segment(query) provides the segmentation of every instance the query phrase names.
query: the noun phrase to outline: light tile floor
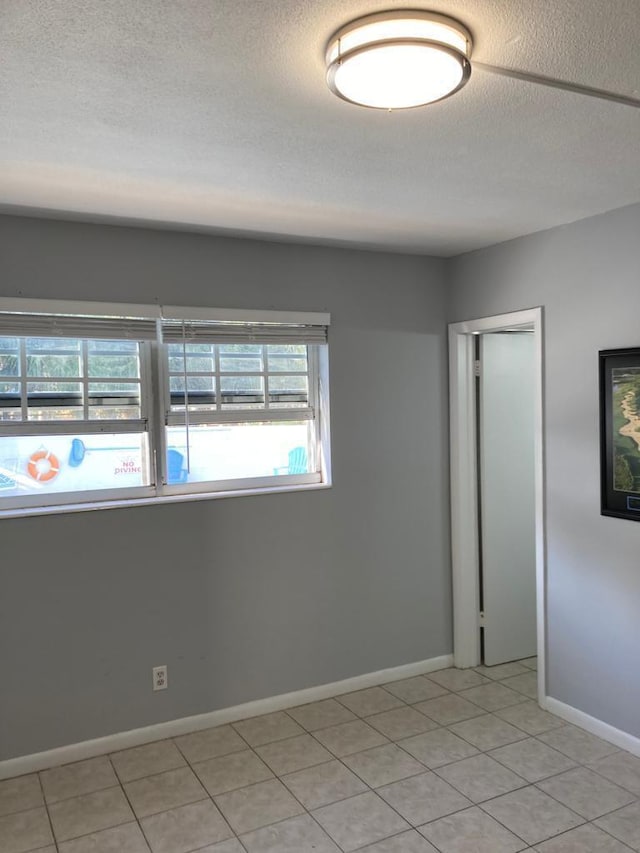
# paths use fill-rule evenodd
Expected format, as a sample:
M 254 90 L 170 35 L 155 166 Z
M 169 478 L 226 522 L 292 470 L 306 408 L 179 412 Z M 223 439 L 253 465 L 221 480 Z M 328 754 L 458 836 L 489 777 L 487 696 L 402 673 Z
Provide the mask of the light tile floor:
M 520 662 L 462 671 L 450 669 L 344 695 L 311 704 L 0 782 L 0 853 L 233 853 L 471 853 L 516 853 L 527 850 L 542 853 L 640 853 L 640 760 L 544 711 L 535 704 L 535 658 Z

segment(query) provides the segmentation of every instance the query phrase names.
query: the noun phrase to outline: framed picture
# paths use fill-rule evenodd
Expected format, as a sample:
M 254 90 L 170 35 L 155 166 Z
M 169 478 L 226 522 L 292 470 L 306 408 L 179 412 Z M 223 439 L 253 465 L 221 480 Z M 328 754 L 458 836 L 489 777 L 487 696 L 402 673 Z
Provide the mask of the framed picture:
M 601 500 L 601 514 L 640 521 L 640 348 L 601 351 L 599 355 L 600 385 Z

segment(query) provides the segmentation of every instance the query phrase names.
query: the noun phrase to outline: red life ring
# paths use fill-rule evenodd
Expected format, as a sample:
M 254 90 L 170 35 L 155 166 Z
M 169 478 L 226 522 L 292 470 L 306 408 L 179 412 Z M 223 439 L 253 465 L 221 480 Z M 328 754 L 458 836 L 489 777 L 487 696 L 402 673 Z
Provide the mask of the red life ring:
M 41 450 L 33 453 L 29 459 L 27 468 L 30 476 L 36 481 L 45 482 L 54 478 L 58 473 L 60 468 L 59 461 L 55 455 L 46 450 Z

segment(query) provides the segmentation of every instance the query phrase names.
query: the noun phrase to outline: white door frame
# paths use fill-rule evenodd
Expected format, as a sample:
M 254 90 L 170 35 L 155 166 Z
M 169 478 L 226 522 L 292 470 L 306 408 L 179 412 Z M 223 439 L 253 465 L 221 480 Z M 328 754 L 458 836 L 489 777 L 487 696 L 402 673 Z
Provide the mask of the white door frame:
M 546 693 L 545 665 L 546 661 L 546 617 L 544 501 L 543 395 L 543 346 L 542 307 L 457 323 L 449 324 L 451 498 L 454 640 L 454 664 L 460 668 L 476 666 L 480 663 L 479 555 L 477 488 L 476 401 L 474 375 L 474 335 L 522 327 L 532 328 L 535 336 L 535 422 L 534 426 L 536 583 L 537 611 L 538 702 L 544 704 Z

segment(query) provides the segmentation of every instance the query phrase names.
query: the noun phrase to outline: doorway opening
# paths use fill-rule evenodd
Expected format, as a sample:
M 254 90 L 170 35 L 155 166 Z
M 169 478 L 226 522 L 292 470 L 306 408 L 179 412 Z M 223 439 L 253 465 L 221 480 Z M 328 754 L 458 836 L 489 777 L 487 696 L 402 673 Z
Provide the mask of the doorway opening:
M 454 663 L 461 668 L 529 656 L 533 647 L 538 658 L 538 701 L 543 704 L 545 693 L 545 589 L 542 364 L 542 308 L 521 311 L 449 325 L 451 484 L 454 638 Z M 518 571 L 519 577 L 502 577 L 493 567 L 501 562 L 510 572 L 519 547 L 529 555 Z M 508 465 L 507 473 L 490 474 L 496 464 Z M 505 423 L 514 428 L 513 442 L 506 440 Z M 522 489 L 513 500 L 513 482 L 522 483 Z M 494 378 L 477 378 L 484 368 Z M 493 632 L 489 613 L 484 610 L 490 606 L 493 619 Z

